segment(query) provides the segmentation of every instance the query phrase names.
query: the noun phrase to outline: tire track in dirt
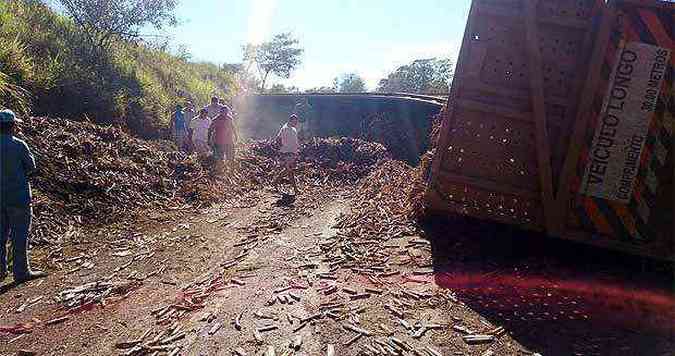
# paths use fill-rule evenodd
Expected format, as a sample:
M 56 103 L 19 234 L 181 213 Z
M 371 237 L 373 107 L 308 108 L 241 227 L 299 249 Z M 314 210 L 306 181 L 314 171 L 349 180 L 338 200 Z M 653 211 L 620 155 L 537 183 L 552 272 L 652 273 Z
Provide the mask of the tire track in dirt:
M 249 251 L 247 257 L 235 266 L 225 270 L 215 268 L 210 275 L 223 274 L 225 280 L 244 281 L 209 298 L 204 309 L 185 318 L 180 323 L 182 330 L 188 332 L 179 354 L 196 355 L 262 354 L 270 347 L 274 348 L 277 355 L 325 355 L 327 344 L 334 345 L 339 355 L 356 355 L 371 347 L 391 345 L 391 339 L 402 340 L 412 348 L 408 353 L 428 354 L 426 346 L 443 354 L 459 353 L 478 354 L 514 354 L 527 351 L 506 333 L 500 332 L 491 345 L 468 346 L 457 329 L 485 333 L 499 329 L 432 283 L 420 285 L 407 277 L 413 271 L 405 267 L 398 268 L 399 273 L 378 286 L 362 275 L 348 269 L 336 268 L 320 246 L 339 232 L 331 228 L 337 217 L 348 208 L 350 201 L 337 195 L 326 194 L 320 201 L 324 202 L 311 216 L 300 218 L 279 233 Z M 402 301 L 402 290 L 427 296 L 422 300 Z M 415 236 L 391 241 L 402 251 Z M 368 335 L 358 338 L 348 325 L 368 331 Z M 394 317 L 390 307 L 396 302 L 400 303 L 400 317 Z M 362 294 L 367 290 L 372 293 L 363 299 L 350 296 L 354 292 Z M 229 251 L 229 259 L 240 254 L 237 250 Z M 273 330 L 256 332 L 272 325 Z M 299 340 L 302 344 L 296 348 L 290 347 Z M 427 325 L 431 326 L 426 333 L 423 329 Z
M 220 260 L 229 247 L 240 235 L 238 230 L 228 227 L 240 221 L 251 219 L 258 214 L 258 204 L 245 208 L 237 208 L 227 205 L 207 209 L 202 213 L 190 213 L 173 216 L 160 223 L 151 221 L 138 229 L 126 226 L 122 227 L 126 234 L 151 236 L 157 239 L 150 248 L 154 254 L 151 258 L 131 264 L 119 275 L 122 279 L 133 271 L 144 277 L 163 267 L 164 273 L 141 281 L 142 285 L 127 297 L 119 300 L 106 300 L 107 305 L 95 307 L 91 310 L 69 316 L 70 319 L 61 324 L 35 328 L 32 333 L 24 335 L 10 343 L 15 335 L 0 335 L 0 343 L 7 343 L 7 347 L 0 351 L 0 355 L 12 354 L 20 350 L 30 350 L 39 354 L 77 355 L 84 354 L 117 354 L 110 346 L 118 341 L 152 325 L 154 321 L 148 312 L 156 305 L 174 298 L 180 286 L 208 270 L 213 261 Z M 83 274 L 68 274 L 63 271 L 54 271 L 45 281 L 37 281 L 12 289 L 0 296 L 0 305 L 4 308 L 0 324 L 7 325 L 38 319 L 43 321 L 49 320 L 59 313 L 60 307 L 52 299 L 60 290 L 97 280 L 112 273 L 115 269 L 127 264 L 126 260 L 119 258 L 109 258 L 112 251 L 109 247 L 102 247 L 92 261 L 95 267 Z M 44 296 L 45 302 L 20 314 L 14 312 L 23 302 L 38 295 Z M 271 198 L 267 195 L 262 195 L 261 202 Z
M 150 329 L 150 338 L 172 326 L 179 326 L 184 338 L 171 343 L 171 351 L 177 346 L 180 355 L 198 355 L 231 354 L 239 348 L 250 355 L 262 353 L 272 345 L 279 355 L 325 355 L 326 345 L 334 344 L 338 355 L 356 355 L 371 347 L 391 347 L 391 338 L 402 340 L 424 356 L 426 346 L 444 354 L 462 353 L 469 354 L 515 354 L 526 350 L 506 334 L 501 333 L 491 345 L 468 346 L 453 326 L 476 332 L 488 332 L 496 327 L 432 283 L 420 284 L 409 278 L 414 267 L 397 263 L 407 258 L 407 248 L 416 236 L 402 237 L 391 240 L 381 248 L 391 255 L 391 267 L 400 272 L 377 283 L 355 270 L 336 267 L 324 244 L 341 232 L 331 228 L 338 215 L 350 207 L 349 189 L 311 189 L 291 206 L 282 206 L 271 194 L 261 194 L 257 202 L 246 208 L 218 207 L 202 214 L 188 214 L 178 219 L 170 219 L 160 226 L 150 224 L 146 235 L 165 236 L 169 241 L 178 236 L 189 236 L 174 243 L 158 243 L 153 258 L 131 267 L 143 276 L 163 264 L 167 268 L 164 274 L 144 281 L 141 287 L 120 301 L 79 314 L 62 324 L 41 328 L 9 345 L 6 352 L 12 354 L 21 349 L 27 349 L 42 355 L 121 354 L 126 350 L 116 349 L 115 344 L 136 339 Z M 151 312 L 176 302 L 183 291 L 201 281 L 214 277 L 221 278 L 227 287 L 203 299 L 205 307 L 191 312 L 167 324 L 159 325 Z M 238 264 L 224 268 L 222 263 L 241 255 L 244 249 L 248 253 Z M 97 276 L 121 264 L 109 261 L 107 265 L 95 267 Z M 353 339 L 358 334 L 345 328 L 348 324 L 367 331 L 371 335 Z M 253 329 L 273 324 L 278 329 L 260 332 L 258 341 Z M 64 283 L 55 278 L 48 293 L 64 288 Z M 30 313 L 45 319 L 54 306 Z M 374 290 L 365 298 L 351 298 L 351 290 L 363 294 L 367 289 Z M 30 284 L 24 291 L 24 297 L 38 293 L 36 286 Z M 299 349 L 295 351 L 288 346 L 300 336 L 303 341 Z M 16 291 L 0 297 L 0 302 L 15 299 Z M 423 325 L 434 325 L 434 329 L 420 332 Z M 240 331 L 232 323 L 241 317 Z M 391 308 L 392 304 L 402 314 L 397 317 Z M 426 297 L 404 299 L 415 293 Z M 86 277 L 69 284 L 87 282 Z M 277 298 L 273 305 L 268 305 L 271 298 Z M 400 259 L 396 254 L 406 252 Z

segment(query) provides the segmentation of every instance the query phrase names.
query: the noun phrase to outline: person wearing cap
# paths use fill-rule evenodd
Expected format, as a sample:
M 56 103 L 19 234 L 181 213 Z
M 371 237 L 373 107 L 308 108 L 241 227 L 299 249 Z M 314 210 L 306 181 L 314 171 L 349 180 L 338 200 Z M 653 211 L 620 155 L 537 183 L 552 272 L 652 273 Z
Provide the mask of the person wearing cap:
M 31 270 L 27 256 L 28 240 L 32 215 L 31 201 L 32 197 L 28 177 L 37 169 L 34 158 L 25 142 L 14 136 L 16 125 L 21 122 L 11 110 L 1 110 L 0 115 L 0 165 L 2 169 L 0 191 L 0 282 L 6 278 L 8 272 L 6 247 L 8 240 L 12 240 L 13 254 L 13 270 L 14 280 L 17 284 L 41 277 L 46 277 L 46 272 Z
M 280 159 L 281 167 L 274 180 L 274 186 L 277 191 L 279 191 L 279 183 L 285 175 L 290 179 L 295 196 L 299 193 L 295 176 L 296 163 L 299 151 L 299 142 L 297 128 L 299 120 L 296 114 L 291 114 L 287 123 L 282 126 L 276 137 L 277 144 L 280 146 Z
M 187 150 L 188 127 L 188 123 L 186 120 L 185 114 L 181 105 L 178 105 L 177 104 L 170 123 L 170 129 L 173 135 L 174 141 L 179 150 Z

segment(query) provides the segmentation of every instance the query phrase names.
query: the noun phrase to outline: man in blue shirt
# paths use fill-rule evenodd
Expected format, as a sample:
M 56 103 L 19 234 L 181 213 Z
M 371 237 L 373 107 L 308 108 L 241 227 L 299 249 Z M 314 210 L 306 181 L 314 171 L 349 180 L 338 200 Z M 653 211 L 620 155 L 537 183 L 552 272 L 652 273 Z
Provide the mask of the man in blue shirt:
M 0 166 L 1 170 L 0 191 L 0 283 L 7 277 L 7 258 L 6 247 L 8 239 L 12 239 L 13 253 L 13 269 L 14 281 L 18 284 L 34 279 L 47 276 L 45 272 L 31 270 L 27 259 L 28 237 L 30 229 L 32 211 L 31 204 L 32 199 L 28 176 L 36 170 L 35 160 L 25 142 L 15 137 L 14 133 L 16 124 L 21 122 L 11 110 L 1 110 L 0 115 Z
M 185 113 L 181 105 L 176 105 L 176 108 L 172 117 L 170 125 L 170 129 L 173 135 L 176 144 L 179 150 L 187 151 L 188 126 L 189 122 L 186 121 Z

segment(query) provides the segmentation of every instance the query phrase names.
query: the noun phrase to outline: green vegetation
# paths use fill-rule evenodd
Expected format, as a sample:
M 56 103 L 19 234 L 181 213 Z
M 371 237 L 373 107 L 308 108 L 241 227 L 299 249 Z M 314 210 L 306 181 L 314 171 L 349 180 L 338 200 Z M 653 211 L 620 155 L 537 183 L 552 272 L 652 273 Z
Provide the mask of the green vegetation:
M 421 59 L 415 60 L 411 63 L 400 67 L 379 82 L 377 92 L 402 92 L 413 93 L 436 94 L 445 94 L 449 92 L 449 88 L 452 81 L 453 71 L 453 64 L 451 60 L 447 59 L 432 58 L 430 59 Z
M 367 91 L 365 81 L 362 77 L 357 74 L 353 73 L 349 73 L 341 75 L 333 81 L 338 84 L 336 86 L 338 92 L 343 93 L 362 93 Z
M 264 93 L 266 84 L 269 74 L 273 74 L 281 78 L 289 78 L 291 73 L 301 64 L 301 57 L 304 51 L 299 45 L 299 40 L 294 37 L 291 33 L 281 33 L 276 35 L 269 41 L 264 42 L 260 44 L 247 44 L 243 47 L 244 57 L 243 55 L 244 62 L 256 65 L 258 73 L 261 78 L 260 90 Z M 276 86 L 275 90 L 279 91 L 282 87 Z
M 0 1 L 0 103 L 22 114 L 44 115 L 74 119 L 88 118 L 99 123 L 113 123 L 125 126 L 132 132 L 143 137 L 157 137 L 161 135 L 175 103 L 191 100 L 204 105 L 213 94 L 230 99 L 239 88 L 234 72 L 209 63 L 194 63 L 187 60 L 188 56 L 175 56 L 168 52 L 166 44 L 152 44 L 138 39 L 132 40 L 113 35 L 105 47 L 92 45 L 89 36 L 68 17 L 58 14 L 37 0 Z

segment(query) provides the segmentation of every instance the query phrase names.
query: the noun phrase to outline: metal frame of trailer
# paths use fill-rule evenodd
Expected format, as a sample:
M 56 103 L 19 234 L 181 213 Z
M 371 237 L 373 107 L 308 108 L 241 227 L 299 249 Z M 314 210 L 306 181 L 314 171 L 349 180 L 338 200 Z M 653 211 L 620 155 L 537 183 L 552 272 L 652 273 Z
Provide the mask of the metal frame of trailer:
M 675 143 L 674 127 L 673 70 L 675 59 L 673 19 L 675 4 L 661 1 L 598 0 L 473 0 L 454 79 L 432 163 L 425 199 L 431 214 L 458 214 L 515 225 L 554 236 L 658 258 L 673 259 L 673 239 L 675 235 L 675 202 L 673 150 Z M 632 181 L 630 170 L 625 166 L 624 186 L 633 188 L 622 200 L 613 195 L 618 177 L 609 175 L 599 189 L 591 189 L 587 179 L 597 143 L 594 139 L 602 117 L 607 114 L 606 101 L 617 58 L 623 49 L 637 47 L 650 51 L 670 51 L 664 78 L 658 81 L 660 91 L 654 112 L 638 123 L 646 130 Z M 614 155 L 607 171 L 621 167 L 619 152 Z M 622 143 L 617 135 L 615 151 L 620 152 Z M 627 122 L 637 118 L 627 114 Z M 593 166 L 594 171 L 604 168 Z

